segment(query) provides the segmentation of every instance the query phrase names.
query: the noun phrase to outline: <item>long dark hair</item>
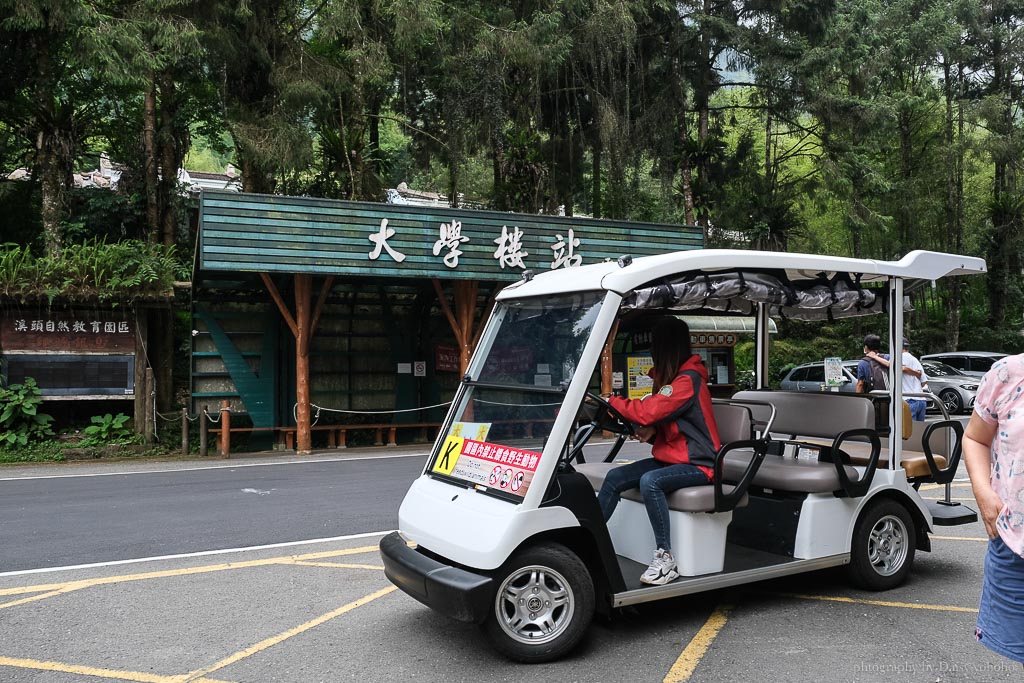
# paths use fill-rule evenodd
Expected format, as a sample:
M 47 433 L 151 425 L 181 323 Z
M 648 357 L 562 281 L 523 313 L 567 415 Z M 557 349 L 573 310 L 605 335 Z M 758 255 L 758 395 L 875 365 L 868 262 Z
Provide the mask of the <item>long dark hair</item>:
M 662 386 L 671 383 L 677 374 L 681 365 L 692 355 L 689 327 L 682 319 L 674 317 L 667 317 L 658 321 L 652 329 L 651 352 L 653 361 L 652 376 L 656 390 Z

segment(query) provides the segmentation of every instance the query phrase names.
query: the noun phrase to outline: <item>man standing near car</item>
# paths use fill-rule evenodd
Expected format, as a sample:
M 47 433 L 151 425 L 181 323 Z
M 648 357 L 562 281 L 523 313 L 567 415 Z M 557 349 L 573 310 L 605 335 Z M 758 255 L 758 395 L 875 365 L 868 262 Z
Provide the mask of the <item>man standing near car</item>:
M 874 334 L 869 334 L 864 337 L 863 348 L 864 356 L 857 365 L 857 393 L 868 393 L 874 390 L 886 390 L 885 378 L 886 372 L 882 367 L 888 367 L 888 358 L 879 353 L 881 346 L 881 338 Z
M 903 366 L 902 389 L 904 395 L 911 393 L 922 393 L 927 391 L 926 383 L 928 379 L 919 360 L 909 352 L 909 340 L 904 337 L 902 341 L 902 362 Z M 926 399 L 904 398 L 910 407 L 913 421 L 924 421 L 927 403 Z
M 905 336 L 902 340 L 902 390 L 904 394 L 911 393 L 921 393 L 925 391 L 925 384 L 928 379 L 919 360 L 909 352 L 909 341 Z M 880 339 L 875 335 L 868 335 L 865 339 L 865 358 L 858 366 L 858 392 L 861 388 L 861 364 L 874 363 L 880 368 L 888 368 L 890 364 L 888 354 L 882 354 L 878 352 L 880 348 Z M 924 421 L 927 401 L 919 398 L 904 398 L 910 409 L 913 421 Z M 876 380 L 874 388 L 879 388 Z

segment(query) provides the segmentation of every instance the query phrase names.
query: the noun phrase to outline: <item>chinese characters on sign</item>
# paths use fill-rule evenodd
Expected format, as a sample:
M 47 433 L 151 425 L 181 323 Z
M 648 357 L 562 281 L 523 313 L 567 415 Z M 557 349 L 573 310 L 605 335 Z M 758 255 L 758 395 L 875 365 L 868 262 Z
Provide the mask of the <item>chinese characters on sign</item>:
M 491 255 L 501 268 L 515 268 L 526 269 L 525 259 L 529 254 L 522 242 L 527 235 L 517 226 L 502 225 L 500 236 L 492 240 L 496 247 Z M 433 256 L 440 256 L 444 252 L 443 261 L 446 267 L 453 269 L 459 265 L 459 258 L 464 252 L 460 247 L 470 241 L 470 237 L 462 233 L 462 221 L 453 220 L 440 224 L 437 238 L 432 247 Z M 565 267 L 576 267 L 582 264 L 583 256 L 576 251 L 581 245 L 581 241 L 570 227 L 565 234 L 554 234 L 554 243 L 550 247 L 553 259 L 549 265 L 552 270 Z M 383 218 L 377 232 L 371 234 L 366 237 L 375 246 L 368 255 L 370 260 L 379 260 L 385 251 L 397 263 L 401 263 L 408 257 L 391 245 L 388 241 L 396 236 L 396 229 L 388 226 L 388 219 Z
M 536 470 L 541 454 L 537 452 L 457 436 L 449 435 L 432 467 L 432 471 L 471 483 L 480 488 L 494 490 L 519 497 L 525 496 Z
M 6 351 L 88 351 L 104 352 L 120 350 L 134 352 L 135 339 L 132 324 L 127 320 L 111 319 L 105 316 L 86 313 L 41 311 L 11 312 L 0 316 L 0 347 Z
M 579 266 L 582 260 L 582 256 L 574 253 L 574 249 L 580 246 L 580 240 L 574 237 L 574 231 L 570 228 L 567 232 L 567 238 L 563 240 L 562 234 L 556 234 L 556 243 L 551 248 L 554 252 L 554 259 L 551 264 L 551 269 L 556 269 L 560 267 L 572 267 Z
M 439 238 L 433 246 L 432 252 L 435 256 L 439 255 L 442 248 L 446 248 L 450 251 L 445 255 L 444 260 L 445 265 L 450 268 L 455 268 L 458 264 L 458 258 L 463 252 L 458 248 L 461 242 L 469 242 L 469 237 L 461 235 L 462 226 L 461 221 L 452 220 L 451 223 L 442 223 L 439 232 Z
M 108 334 L 130 334 L 129 324 L 125 321 L 114 322 L 110 321 L 95 321 L 39 320 L 15 319 L 13 323 L 14 332 L 77 333 Z

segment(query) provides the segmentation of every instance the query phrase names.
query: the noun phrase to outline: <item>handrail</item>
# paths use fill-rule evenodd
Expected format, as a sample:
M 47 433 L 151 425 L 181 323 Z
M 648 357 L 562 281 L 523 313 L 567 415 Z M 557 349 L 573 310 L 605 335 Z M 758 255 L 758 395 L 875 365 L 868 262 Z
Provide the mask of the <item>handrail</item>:
M 772 403 L 765 401 L 758 401 L 754 400 L 729 398 L 730 399 L 713 398 L 711 402 L 726 405 L 741 405 L 766 407 L 771 411 L 768 420 L 763 426 L 761 433 L 764 440 L 770 432 L 775 420 L 777 413 L 776 407 Z

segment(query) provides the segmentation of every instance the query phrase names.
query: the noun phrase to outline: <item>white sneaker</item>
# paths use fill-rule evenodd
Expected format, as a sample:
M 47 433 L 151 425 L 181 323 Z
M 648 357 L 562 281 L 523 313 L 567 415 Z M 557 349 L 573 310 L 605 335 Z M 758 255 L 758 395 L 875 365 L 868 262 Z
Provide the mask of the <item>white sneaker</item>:
M 655 551 L 653 562 L 640 578 L 641 583 L 652 585 L 663 585 L 675 580 L 680 576 L 678 572 L 676 562 L 670 551 L 659 548 Z

